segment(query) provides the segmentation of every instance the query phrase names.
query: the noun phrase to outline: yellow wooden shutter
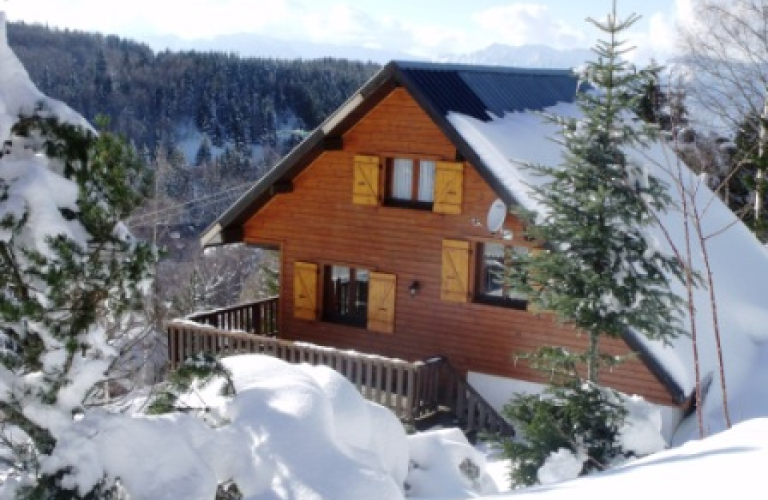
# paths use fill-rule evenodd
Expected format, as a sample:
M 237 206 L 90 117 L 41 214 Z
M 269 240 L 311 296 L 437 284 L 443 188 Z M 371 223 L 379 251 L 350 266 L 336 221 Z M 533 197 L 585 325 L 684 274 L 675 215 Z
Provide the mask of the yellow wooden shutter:
M 379 157 L 375 156 L 356 155 L 354 158 L 353 189 L 353 203 L 361 205 L 377 205 L 379 201 Z
M 294 317 L 302 319 L 317 320 L 317 290 L 318 268 L 317 263 L 297 262 L 295 264 L 294 289 Z
M 369 278 L 368 319 L 367 328 L 372 331 L 384 333 L 394 333 L 396 285 L 396 276 L 393 274 L 388 274 L 375 272 L 371 272 Z
M 441 297 L 444 300 L 458 302 L 467 302 L 469 294 L 469 269 L 470 243 L 465 241 L 449 240 L 444 240 L 442 251 L 442 264 Z
M 461 214 L 462 209 L 463 189 L 463 164 L 459 162 L 443 162 L 436 162 L 434 187 L 435 189 L 433 211 L 437 213 L 452 214 Z

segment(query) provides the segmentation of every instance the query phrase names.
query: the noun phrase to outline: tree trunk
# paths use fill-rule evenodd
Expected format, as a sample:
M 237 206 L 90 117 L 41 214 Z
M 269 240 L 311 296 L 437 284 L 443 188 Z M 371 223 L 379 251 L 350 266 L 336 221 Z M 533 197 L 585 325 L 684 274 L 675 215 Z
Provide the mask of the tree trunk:
M 763 161 L 766 155 L 766 142 L 768 142 L 768 95 L 766 95 L 763 110 L 760 117 L 759 136 L 759 160 L 755 176 L 755 194 L 754 207 L 755 213 L 753 218 L 757 224 L 762 219 L 761 215 L 763 208 L 763 186 L 764 180 Z
M 589 332 L 587 354 L 587 381 L 594 383 L 598 383 L 599 369 L 599 335 L 595 332 Z

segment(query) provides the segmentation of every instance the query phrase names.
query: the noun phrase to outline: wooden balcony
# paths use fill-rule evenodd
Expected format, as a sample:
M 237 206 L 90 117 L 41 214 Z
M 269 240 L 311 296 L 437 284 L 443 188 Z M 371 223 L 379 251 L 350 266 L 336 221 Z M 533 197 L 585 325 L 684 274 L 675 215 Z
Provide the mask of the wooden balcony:
M 405 422 L 413 424 L 436 414 L 448 412 L 454 416 L 456 424 L 472 434 L 487 432 L 510 436 L 514 434 L 512 426 L 505 420 L 453 369 L 445 358 L 436 357 L 423 361 L 411 362 L 276 338 L 278 299 L 274 297 L 264 300 L 197 314 L 167 324 L 170 369 L 175 369 L 188 357 L 201 352 L 222 356 L 246 353 L 258 353 L 273 356 L 288 362 L 328 366 L 345 376 L 365 398 L 387 407 Z
M 246 303 L 231 307 L 196 313 L 186 317 L 186 320 L 197 324 L 209 326 L 220 330 L 231 331 L 237 331 L 252 334 L 268 336 L 276 336 L 278 332 L 278 296 Z

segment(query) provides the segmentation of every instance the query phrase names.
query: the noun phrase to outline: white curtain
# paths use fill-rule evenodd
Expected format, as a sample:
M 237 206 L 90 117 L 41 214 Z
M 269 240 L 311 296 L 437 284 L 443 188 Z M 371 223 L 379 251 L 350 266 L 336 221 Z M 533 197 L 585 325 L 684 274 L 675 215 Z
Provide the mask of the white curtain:
M 435 167 L 435 161 L 431 160 L 422 160 L 420 163 L 419 179 L 418 194 L 418 201 L 430 202 L 434 201 L 434 189 Z
M 393 165 L 392 192 L 391 195 L 393 199 L 408 200 L 412 199 L 413 167 L 413 160 L 407 159 L 395 158 Z

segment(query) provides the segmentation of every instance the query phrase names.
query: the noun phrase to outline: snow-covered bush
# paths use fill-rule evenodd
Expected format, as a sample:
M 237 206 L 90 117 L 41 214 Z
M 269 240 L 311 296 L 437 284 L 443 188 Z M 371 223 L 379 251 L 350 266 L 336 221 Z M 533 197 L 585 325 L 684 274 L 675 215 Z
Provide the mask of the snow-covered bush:
M 518 394 L 503 410 L 505 416 L 515 423 L 518 434 L 516 440 L 495 438 L 490 442 L 510 464 L 509 477 L 512 488 L 558 482 L 621 465 L 627 460 L 652 454 L 665 449 L 668 445 L 662 434 L 662 421 L 659 409 L 638 396 L 631 396 L 587 382 L 574 382 L 548 387 L 541 394 Z
M 513 487 L 527 486 L 547 482 L 548 467 L 556 460 L 561 466 L 565 456 L 573 467 L 571 477 L 606 468 L 613 460 L 625 454 L 618 439 L 626 414 L 618 396 L 614 392 L 591 383 L 570 383 L 565 386 L 550 386 L 541 394 L 518 394 L 503 410 L 505 416 L 514 422 L 518 430 L 523 436 L 522 440 L 498 440 L 504 456 L 512 460 L 510 479 Z
M 199 353 L 194 356 L 186 359 L 178 369 L 168 375 L 167 380 L 157 385 L 153 392 L 153 396 L 147 408 L 147 413 L 157 415 L 171 413 L 177 411 L 185 411 L 191 408 L 185 406 L 179 406 L 179 401 L 185 394 L 201 385 L 205 385 L 215 378 L 224 378 L 227 382 L 222 389 L 224 395 L 234 395 L 235 391 L 231 378 L 231 374 L 218 359 L 207 353 Z M 197 408 L 205 413 L 207 408 Z
M 43 103 L 33 114 L 19 118 L 12 126 L 0 162 L 0 274 L 4 276 L 0 296 L 0 329 L 11 347 L 0 359 L 0 412 L 4 439 L 14 458 L 15 478 L 20 481 L 19 495 L 31 498 L 79 498 L 97 494 L 105 499 L 111 489 L 107 481 L 95 483 L 91 493 L 69 489 L 61 482 L 72 464 L 45 464 L 62 434 L 87 411 L 95 386 L 104 381 L 117 353 L 106 332 L 115 325 L 119 325 L 142 304 L 143 287 L 153 255 L 148 247 L 133 240 L 121 222 L 140 201 L 141 166 L 131 147 L 108 133 L 98 135 L 85 126 L 60 121 Z M 12 452 L 24 448 L 24 454 Z

